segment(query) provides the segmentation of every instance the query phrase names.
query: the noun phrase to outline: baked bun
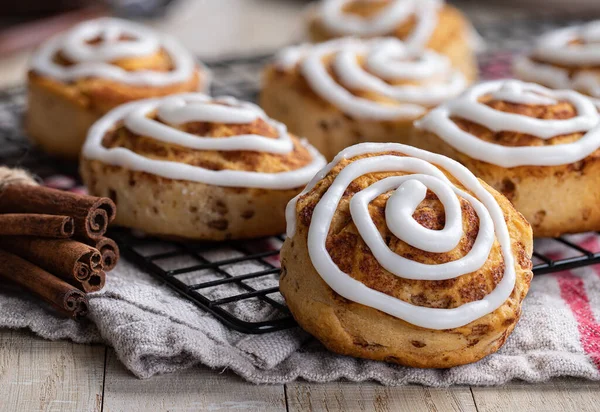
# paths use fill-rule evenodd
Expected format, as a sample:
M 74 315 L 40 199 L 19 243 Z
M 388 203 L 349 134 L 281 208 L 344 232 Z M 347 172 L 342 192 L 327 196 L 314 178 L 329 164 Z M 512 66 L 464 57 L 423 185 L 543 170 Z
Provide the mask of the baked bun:
M 197 92 L 129 103 L 111 111 L 92 126 L 82 151 L 81 175 L 91 194 L 109 197 L 118 205 L 120 211 L 114 223 L 157 236 L 206 240 L 219 240 L 258 237 L 283 233 L 285 226 L 285 206 L 325 163 L 324 158 L 311 146 L 288 133 L 285 126 L 268 118 L 258 106 L 228 97 L 212 98 Z
M 457 160 L 466 166 L 477 176 L 504 194 L 533 226 L 534 235 L 538 237 L 552 236 L 600 229 L 600 210 L 598 206 L 600 189 L 600 116 L 591 98 L 570 90 L 551 90 L 539 85 L 512 80 L 499 80 L 476 85 L 459 97 L 440 106 L 418 121 L 411 145 L 441 153 Z
M 342 149 L 360 142 L 403 142 L 406 136 L 411 134 L 413 120 L 423 115 L 430 108 L 461 93 L 471 80 L 452 67 L 446 57 L 429 50 L 417 53 L 409 51 L 400 40 L 393 38 L 381 38 L 366 40 L 347 38 L 314 45 L 304 45 L 287 49 L 278 54 L 275 63 L 266 68 L 260 100 L 261 106 L 272 117 L 285 123 L 293 133 L 305 137 L 330 160 Z
M 514 62 L 513 69 L 516 76 L 523 80 L 538 83 L 551 88 L 560 89 L 573 89 L 596 98 L 600 98 L 600 20 L 583 25 L 565 28 L 547 33 L 538 38 L 529 54 L 517 57 Z
M 521 314 L 521 305 L 531 282 L 532 235 L 530 226 L 505 197 L 478 179 L 463 166 L 449 158 L 400 144 L 366 144 L 350 147 L 339 154 L 288 207 L 288 236 L 281 251 L 282 263 L 281 292 L 298 323 L 331 350 L 342 354 L 397 363 L 414 367 L 447 368 L 476 361 L 500 348 L 514 328 Z
M 310 39 L 315 42 L 322 42 L 333 38 L 349 36 L 368 38 L 383 36 L 392 36 L 403 40 L 411 50 L 431 49 L 448 57 L 454 66 L 460 70 L 469 78 L 476 78 L 478 70 L 473 48 L 475 32 L 467 18 L 455 7 L 445 4 L 443 0 L 322 0 L 308 12 L 308 30 Z
M 132 22 L 113 18 L 101 18 L 79 24 L 67 32 L 49 40 L 38 49 L 31 60 L 28 78 L 28 107 L 26 119 L 26 129 L 32 140 L 48 153 L 69 158 L 77 158 L 89 127 L 104 114 L 116 106 L 134 100 L 207 89 L 209 80 L 206 68 L 196 63 L 194 57 L 172 38 L 154 32 L 150 29 Z

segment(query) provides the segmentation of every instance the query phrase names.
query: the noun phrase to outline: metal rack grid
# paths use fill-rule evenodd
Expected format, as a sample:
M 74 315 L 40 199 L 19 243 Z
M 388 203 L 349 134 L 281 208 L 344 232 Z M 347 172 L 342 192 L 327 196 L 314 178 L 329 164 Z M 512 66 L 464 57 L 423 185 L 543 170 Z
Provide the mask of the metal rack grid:
M 249 241 L 232 241 L 216 244 L 194 244 L 179 242 L 170 242 L 168 248 L 160 241 L 155 239 L 137 238 L 126 230 L 116 230 L 110 234 L 119 244 L 125 256 L 147 272 L 157 276 L 176 291 L 215 316 L 227 326 L 240 332 L 258 334 L 290 328 L 296 325 L 279 292 L 278 284 L 279 270 L 279 248 L 284 239 L 283 236 Z M 168 259 L 189 260 L 189 265 L 172 268 L 165 267 L 163 262 Z M 216 260 L 209 260 L 204 254 L 212 249 L 214 253 L 224 251 L 227 257 Z M 256 313 L 240 313 L 240 310 L 263 311 L 265 319 L 249 321 L 248 317 L 255 318 Z M 236 275 L 231 269 L 238 267 L 247 270 L 238 270 Z M 217 296 L 213 296 L 210 289 L 217 289 Z M 191 273 L 197 273 L 197 277 L 186 277 Z M 149 255 L 143 252 L 150 249 Z
M 183 296 L 215 316 L 228 327 L 244 333 L 260 334 L 289 328 L 296 325 L 278 290 L 279 263 L 278 256 L 283 236 L 247 241 L 233 241 L 218 243 L 190 243 L 167 241 L 137 236 L 129 230 L 117 229 L 111 231 L 111 235 L 119 244 L 125 256 L 145 271 L 155 276 Z M 25 106 L 25 95 L 23 86 L 0 91 L 0 164 L 25 167 L 43 179 L 58 175 L 71 176 L 69 189 L 80 184 L 75 164 L 57 160 L 30 146 L 22 130 L 21 121 Z M 256 100 L 261 69 L 268 59 L 268 54 L 213 62 L 208 64 L 214 74 L 213 95 L 229 94 L 246 100 Z M 573 252 L 571 256 L 556 261 L 547 253 L 534 251 L 534 273 L 538 275 L 600 263 L 600 250 L 588 250 L 578 244 L 570 236 L 545 240 L 560 244 Z M 510 61 L 511 53 L 495 53 L 481 58 L 482 72 L 488 77 L 502 77 Z M 173 259 L 179 263 L 177 267 L 168 266 Z M 262 316 L 261 320 L 256 320 L 258 314 Z

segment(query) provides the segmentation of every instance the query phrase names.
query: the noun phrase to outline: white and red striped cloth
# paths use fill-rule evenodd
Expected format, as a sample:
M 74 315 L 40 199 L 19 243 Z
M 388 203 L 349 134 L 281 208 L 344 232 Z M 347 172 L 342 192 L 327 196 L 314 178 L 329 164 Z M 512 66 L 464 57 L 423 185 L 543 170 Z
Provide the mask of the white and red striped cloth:
M 578 336 L 580 349 L 589 357 L 590 362 L 600 369 L 600 265 L 593 265 L 588 267 L 564 271 L 549 275 L 545 283 L 556 283 L 557 292 L 565 306 L 570 312 L 576 330 L 569 330 L 564 332 Z M 576 243 L 587 250 L 595 252 L 600 251 L 600 239 L 596 233 L 576 236 Z M 548 256 L 555 260 L 569 256 L 570 249 L 566 248 L 558 248 L 554 245 L 547 250 Z M 544 241 L 537 246 L 541 251 L 545 249 Z M 536 283 L 541 283 L 538 278 Z

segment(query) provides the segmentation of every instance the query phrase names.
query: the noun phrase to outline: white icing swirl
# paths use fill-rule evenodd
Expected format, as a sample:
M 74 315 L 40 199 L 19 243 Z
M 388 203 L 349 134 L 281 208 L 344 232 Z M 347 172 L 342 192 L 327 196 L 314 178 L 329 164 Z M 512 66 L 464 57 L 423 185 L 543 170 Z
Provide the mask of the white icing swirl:
M 595 97 L 600 97 L 600 71 L 593 68 L 600 66 L 600 20 L 583 25 L 565 28 L 546 33 L 538 38 L 529 56 L 520 56 L 515 59 L 513 69 L 520 78 L 527 81 L 537 82 L 553 88 L 575 89 Z
M 66 82 L 86 77 L 99 77 L 137 86 L 150 86 L 159 87 L 187 81 L 193 76 L 196 66 L 194 57 L 174 39 L 166 35 L 159 35 L 146 27 L 129 21 L 113 18 L 101 18 L 79 24 L 69 31 L 51 39 L 41 46 L 31 59 L 31 69 L 44 75 Z M 172 61 L 173 69 L 165 72 L 150 70 L 128 71 L 111 63 L 121 59 L 148 56 L 163 49 Z M 67 66 L 59 64 L 54 60 L 59 52 L 74 63 Z
M 316 149 L 302 141 L 312 157 L 312 163 L 297 170 L 275 173 L 268 173 L 228 170 L 211 170 L 187 164 L 164 160 L 150 159 L 123 147 L 107 148 L 102 145 L 102 138 L 117 124 L 122 121 L 125 127 L 136 134 L 150 137 L 155 140 L 197 150 L 238 151 L 251 151 L 284 154 L 292 153 L 294 147 L 285 125 L 270 119 L 257 105 L 239 101 L 231 97 L 222 97 L 214 98 L 198 93 L 187 93 L 162 98 L 141 100 L 117 107 L 96 122 L 90 129 L 82 152 L 84 157 L 101 161 L 105 163 L 173 179 L 184 180 L 229 187 L 248 187 L 270 189 L 290 189 L 304 186 L 326 162 Z M 249 124 L 260 117 L 276 129 L 279 135 L 277 139 L 253 134 L 216 138 L 198 136 L 172 127 L 164 123 L 176 125 L 194 121 L 239 124 Z M 147 116 L 155 111 L 160 122 Z
M 327 284 L 337 293 L 347 299 L 382 311 L 417 326 L 433 329 L 447 329 L 463 326 L 494 311 L 506 301 L 514 289 L 516 277 L 509 233 L 502 210 L 494 198 L 468 169 L 449 158 L 404 145 L 392 143 L 365 143 L 346 148 L 310 182 L 302 193 L 289 203 L 286 210 L 288 224 L 287 237 L 293 237 L 296 229 L 296 208 L 299 197 L 311 191 L 341 160 L 372 153 L 399 152 L 407 156 L 382 154 L 353 161 L 340 171 L 314 209 L 308 233 L 308 250 L 313 266 Z M 327 251 L 326 242 L 333 216 L 344 193 L 351 182 L 363 175 L 378 172 L 403 172 L 409 174 L 384 178 L 355 194 L 350 201 L 350 213 L 360 235 L 382 267 L 400 278 L 434 281 L 455 278 L 480 269 L 488 259 L 495 238 L 499 241 L 505 266 L 503 277 L 494 290 L 482 299 L 451 309 L 444 309 L 416 306 L 372 289 L 340 270 Z M 464 257 L 447 263 L 430 265 L 416 262 L 400 256 L 390 250 L 372 220 L 368 211 L 368 204 L 379 195 L 393 191 L 387 202 L 385 212 L 386 224 L 398 238 L 413 246 L 432 253 L 448 252 L 457 246 L 463 234 L 462 215 L 459 198 L 463 198 L 472 205 L 479 218 L 480 228 L 472 248 Z M 423 200 L 427 189 L 433 190 L 445 208 L 446 222 L 444 229 L 440 231 L 423 228 L 412 216 L 419 203 Z M 454 185 L 439 168 L 441 167 L 458 180 L 472 195 Z
M 600 21 L 596 21 L 584 25 L 565 28 L 553 31 L 541 36 L 536 43 L 533 52 L 534 56 L 545 61 L 568 66 L 593 65 L 600 65 Z M 579 44 L 572 42 L 582 42 Z
M 376 16 L 367 18 L 344 12 L 344 7 L 357 0 L 323 0 L 320 5 L 319 14 L 324 27 L 335 35 L 376 36 L 391 34 L 396 28 L 409 20 L 411 16 L 415 16 L 416 26 L 404 41 L 410 49 L 423 49 L 426 45 L 437 24 L 439 10 L 444 2 L 440 0 L 392 0 L 378 12 Z
M 521 166 L 552 166 L 573 163 L 585 158 L 600 147 L 600 116 L 594 102 L 588 97 L 571 90 L 551 90 L 537 84 L 520 82 L 516 80 L 498 80 L 479 84 L 471 88 L 454 100 L 445 103 L 430 111 L 427 115 L 415 122 L 416 127 L 433 133 L 457 150 L 479 160 L 507 168 Z M 485 141 L 461 129 L 452 119 L 454 117 L 462 118 L 486 127 L 494 132 L 511 131 L 532 135 L 544 140 L 567 134 L 581 132 L 585 133 L 580 139 L 572 143 L 538 146 L 507 146 Z M 545 105 L 550 105 L 560 101 L 567 101 L 573 105 L 577 113 L 574 117 L 567 119 L 539 119 L 513 113 L 508 113 L 496 110 L 478 101 L 484 95 L 492 95 L 495 99 L 515 103 Z
M 466 88 L 466 80 L 462 73 L 452 68 L 448 58 L 429 50 L 416 54 L 410 52 L 400 40 L 393 38 L 381 38 L 366 40 L 348 38 L 334 40 L 316 45 L 303 45 L 286 49 L 277 56 L 276 64 L 286 70 L 299 65 L 302 74 L 315 93 L 344 112 L 357 117 L 380 120 L 409 119 L 417 117 L 426 112 L 428 108 L 457 95 Z M 378 102 L 354 95 L 349 89 L 373 92 L 393 100 L 394 102 Z M 327 58 L 332 58 L 333 70 L 337 78 L 337 81 L 324 65 Z M 411 84 L 390 85 L 389 81 L 413 82 Z M 364 59 L 364 68 L 359 62 Z

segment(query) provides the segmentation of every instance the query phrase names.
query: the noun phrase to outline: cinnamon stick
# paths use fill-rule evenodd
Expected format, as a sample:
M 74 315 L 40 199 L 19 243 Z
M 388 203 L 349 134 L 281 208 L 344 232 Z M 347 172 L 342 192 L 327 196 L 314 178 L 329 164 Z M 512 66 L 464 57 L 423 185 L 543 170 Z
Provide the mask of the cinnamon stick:
M 0 247 L 27 260 L 86 292 L 94 292 L 100 290 L 104 285 L 104 272 L 102 272 L 102 256 L 95 248 L 71 239 L 49 239 L 20 236 L 0 238 Z
M 99 251 L 102 256 L 102 261 L 103 269 L 106 273 L 114 269 L 118 262 L 120 257 L 120 251 L 118 246 L 115 241 L 107 237 L 103 237 L 97 241 L 86 241 L 87 244 L 94 247 Z
M 95 272 L 86 280 L 81 283 L 81 289 L 86 292 L 89 293 L 97 292 L 103 289 L 105 285 L 106 277 L 106 273 L 103 269 L 99 271 Z
M 44 237 L 53 238 L 70 238 L 74 233 L 74 222 L 72 218 L 68 216 L 64 216 L 40 214 L 0 214 L 0 235 L 23 235 Z
M 30 262 L 4 250 L 0 250 L 0 277 L 14 282 L 34 293 L 39 296 L 58 310 L 63 313 L 76 318 L 80 318 L 86 316 L 88 311 L 88 304 L 87 297 L 79 290 Z
M 109 199 L 77 194 L 39 186 L 13 184 L 4 186 L 0 193 L 0 213 L 34 213 L 71 216 L 74 220 L 76 236 L 88 239 L 98 240 L 103 236 L 109 223 L 116 217 L 116 205 Z

